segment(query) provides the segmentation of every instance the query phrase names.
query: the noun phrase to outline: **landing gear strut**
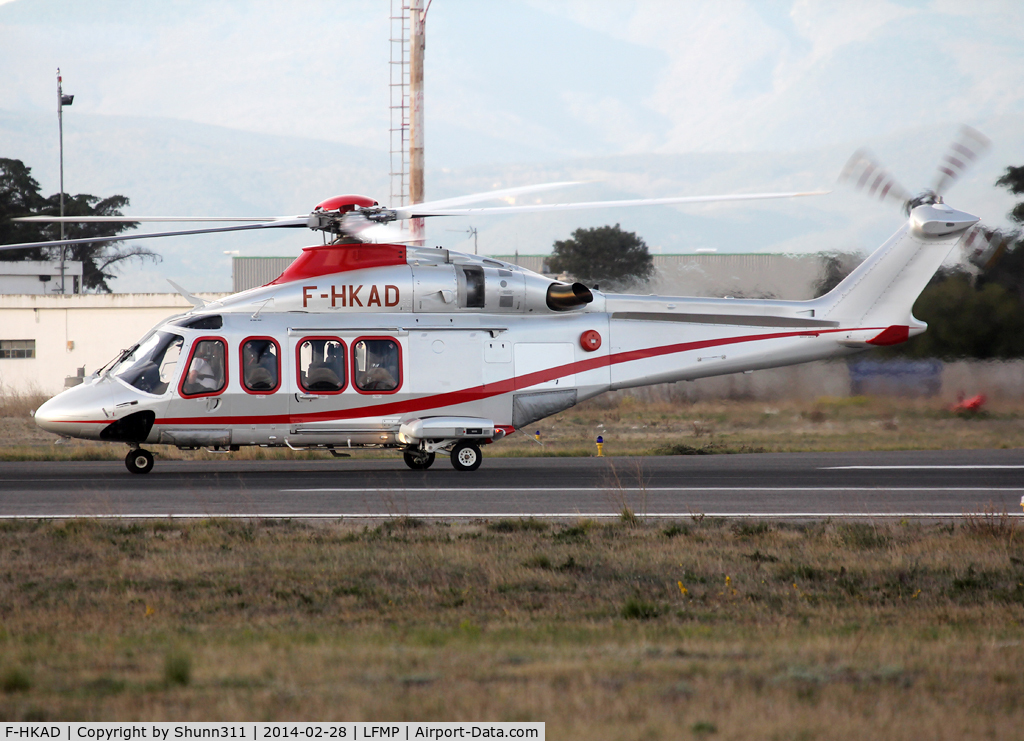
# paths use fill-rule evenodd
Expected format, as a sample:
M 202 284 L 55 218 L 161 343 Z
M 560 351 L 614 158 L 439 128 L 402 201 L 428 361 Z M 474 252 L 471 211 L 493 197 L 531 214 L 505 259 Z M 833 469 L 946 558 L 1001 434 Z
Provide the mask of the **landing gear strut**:
M 481 465 L 482 459 L 482 454 L 480 449 L 475 443 L 467 441 L 462 441 L 455 445 L 451 453 L 451 459 L 453 467 L 458 471 L 474 471 Z
M 129 472 L 133 474 L 146 474 L 150 472 L 154 465 L 154 458 L 151 452 L 141 448 L 137 448 L 130 451 L 125 459 L 125 464 Z
M 404 461 L 409 468 L 415 470 L 427 470 L 434 462 L 436 454 L 432 452 L 428 453 L 420 450 L 414 450 L 406 449 L 404 452 Z

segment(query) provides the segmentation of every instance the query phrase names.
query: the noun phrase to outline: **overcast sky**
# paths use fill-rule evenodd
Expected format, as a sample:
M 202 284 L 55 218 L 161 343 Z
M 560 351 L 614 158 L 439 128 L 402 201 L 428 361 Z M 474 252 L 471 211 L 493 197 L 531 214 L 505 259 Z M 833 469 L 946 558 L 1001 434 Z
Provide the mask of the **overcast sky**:
M 971 0 L 821 2 L 771 1 L 433 0 L 427 20 L 426 79 L 427 195 L 436 197 L 445 170 L 606 156 L 739 152 L 807 152 L 897 136 L 920 127 L 1024 120 L 1024 2 Z M 384 169 L 389 142 L 389 0 L 293 1 L 209 0 L 0 0 L 0 114 L 33 122 L 55 110 L 55 68 L 62 67 L 66 91 L 77 96 L 65 124 L 73 130 L 76 117 L 147 117 L 364 148 Z M 50 163 L 30 162 L 47 193 L 57 190 Z M 31 135 L 52 143 L 56 131 L 42 126 L 17 140 L 31 152 Z M 68 190 L 97 192 L 109 182 L 91 183 L 86 172 Z M 344 161 L 335 166 L 338 186 L 322 196 L 347 191 Z M 820 184 L 831 185 L 836 163 L 822 162 Z
M 517 147 L 563 155 L 802 148 L 873 136 L 938 120 L 969 122 L 1002 113 L 1024 113 L 1024 4 L 1017 1 L 853 2 L 689 2 L 436 0 L 429 9 L 426 63 L 428 141 L 451 150 L 463 130 L 494 140 L 492 158 L 510 157 Z M 3 108 L 49 110 L 54 106 L 53 72 L 62 65 L 68 89 L 77 93 L 75 112 L 167 117 L 267 133 L 314 138 L 380 149 L 387 149 L 389 0 L 314 2 L 89 0 L 8 0 L 0 11 L 0 97 Z

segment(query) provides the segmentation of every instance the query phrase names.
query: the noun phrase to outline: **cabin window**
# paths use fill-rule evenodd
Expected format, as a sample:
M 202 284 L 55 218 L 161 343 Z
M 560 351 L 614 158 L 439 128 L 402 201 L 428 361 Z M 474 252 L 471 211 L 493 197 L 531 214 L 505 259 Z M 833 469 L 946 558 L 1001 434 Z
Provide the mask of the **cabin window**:
M 247 392 L 258 394 L 269 394 L 277 390 L 280 384 L 280 354 L 277 342 L 270 338 L 250 338 L 243 342 L 240 352 L 243 386 Z
M 182 396 L 205 396 L 218 394 L 224 390 L 227 380 L 226 346 L 224 340 L 217 338 L 199 338 L 194 344 L 186 373 L 182 380 L 180 390 Z
M 401 384 L 401 352 L 397 341 L 389 338 L 367 338 L 358 340 L 353 346 L 354 368 L 354 382 L 358 391 L 369 393 L 390 393 L 398 390 Z
M 467 308 L 484 308 L 485 304 L 485 278 L 483 268 L 475 266 L 461 266 L 461 270 L 464 280 L 463 293 L 464 301 L 461 305 Z
M 113 372 L 118 378 L 143 392 L 159 395 L 165 393 L 171 381 L 175 376 L 178 362 L 184 339 L 176 334 L 164 332 L 156 332 L 146 338 L 121 360 Z
M 310 393 L 324 394 L 339 393 L 346 387 L 346 349 L 344 343 L 339 339 L 331 337 L 312 337 L 303 339 L 297 348 L 298 383 L 301 389 Z

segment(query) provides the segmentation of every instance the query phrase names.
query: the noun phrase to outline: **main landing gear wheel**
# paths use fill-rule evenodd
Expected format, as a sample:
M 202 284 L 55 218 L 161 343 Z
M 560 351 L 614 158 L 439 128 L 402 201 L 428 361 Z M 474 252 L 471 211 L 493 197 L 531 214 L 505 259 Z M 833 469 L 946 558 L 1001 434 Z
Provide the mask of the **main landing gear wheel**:
M 129 472 L 136 474 L 145 474 L 150 472 L 154 465 L 154 457 L 149 451 L 139 448 L 129 452 L 125 459 L 125 464 Z
M 421 451 L 415 451 L 407 450 L 403 452 L 406 465 L 411 469 L 416 470 L 426 470 L 435 462 L 435 453 L 425 453 Z
M 458 471 L 474 471 L 481 465 L 482 459 L 482 454 L 480 449 L 475 443 L 463 441 L 457 444 L 453 449 L 451 453 L 451 459 L 453 467 Z

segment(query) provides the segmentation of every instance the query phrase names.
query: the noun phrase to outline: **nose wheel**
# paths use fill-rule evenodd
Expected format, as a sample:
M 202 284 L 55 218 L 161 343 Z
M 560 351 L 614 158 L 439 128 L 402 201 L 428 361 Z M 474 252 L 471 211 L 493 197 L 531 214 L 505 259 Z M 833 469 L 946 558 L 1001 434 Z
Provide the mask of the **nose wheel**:
M 474 471 L 481 465 L 482 459 L 482 454 L 480 449 L 475 443 L 464 441 L 459 443 L 452 449 L 451 456 L 452 465 L 458 471 Z
M 154 465 L 154 457 L 149 451 L 139 448 L 130 451 L 125 459 L 125 464 L 129 472 L 133 474 L 145 474 L 150 472 Z

